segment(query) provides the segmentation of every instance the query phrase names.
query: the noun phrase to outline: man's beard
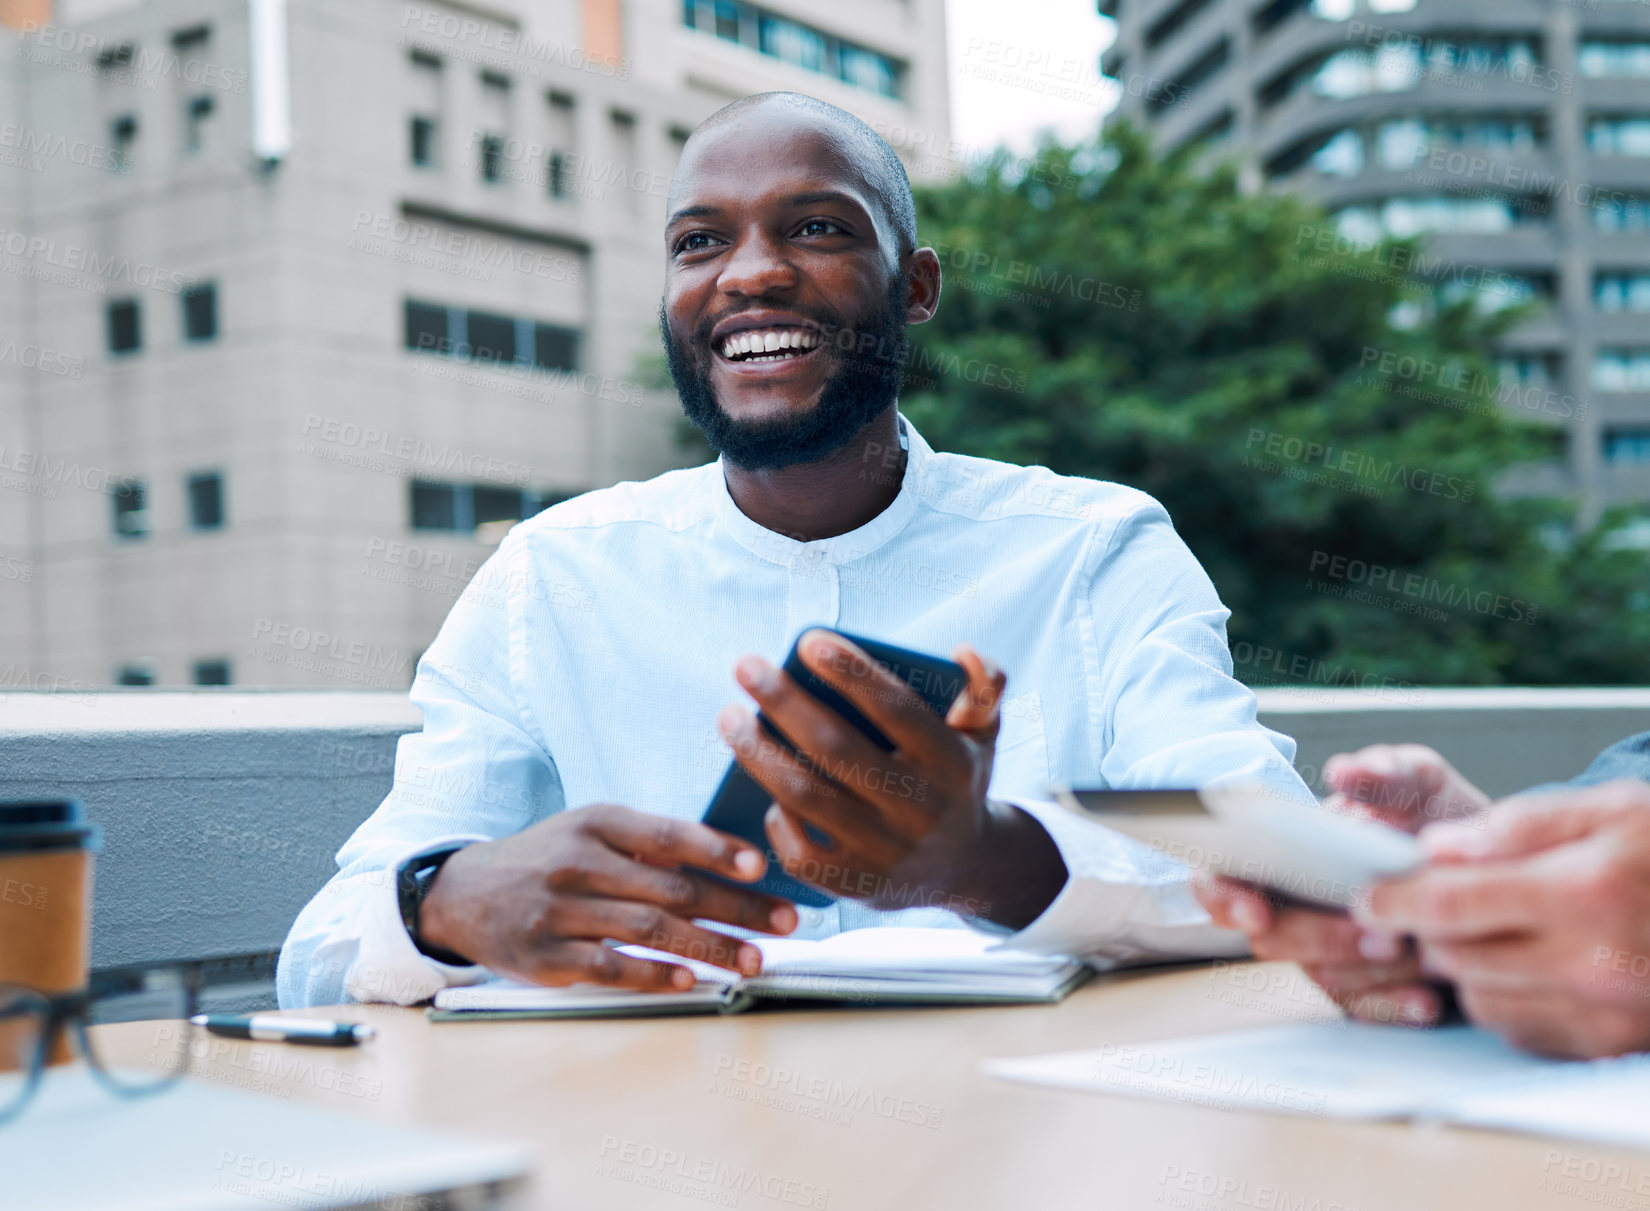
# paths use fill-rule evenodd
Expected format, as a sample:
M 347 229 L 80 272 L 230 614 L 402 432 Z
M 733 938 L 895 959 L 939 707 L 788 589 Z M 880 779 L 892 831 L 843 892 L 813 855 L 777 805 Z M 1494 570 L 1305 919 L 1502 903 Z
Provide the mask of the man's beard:
M 711 323 L 701 324 L 691 349 L 674 338 L 661 302 L 660 327 L 671 376 L 687 417 L 728 461 L 746 470 L 770 470 L 820 460 L 845 446 L 872 420 L 896 402 L 909 350 L 904 310 L 909 280 L 901 273 L 880 305 L 856 327 L 845 326 L 835 315 L 801 312 L 820 327 L 819 356 L 836 358 L 837 368 L 827 379 L 816 405 L 806 413 L 751 421 L 736 420 L 717 402 L 707 366 L 702 368 L 697 352 L 713 358 L 710 341 Z

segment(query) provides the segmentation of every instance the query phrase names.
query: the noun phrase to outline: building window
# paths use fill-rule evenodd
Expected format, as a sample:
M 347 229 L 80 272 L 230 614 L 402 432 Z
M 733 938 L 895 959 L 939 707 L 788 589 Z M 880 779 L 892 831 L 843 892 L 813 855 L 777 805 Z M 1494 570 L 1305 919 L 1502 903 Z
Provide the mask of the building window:
M 534 326 L 534 364 L 541 368 L 557 370 L 572 370 L 576 368 L 579 334 L 576 330 L 558 326 L 540 323 Z
M 222 529 L 224 521 L 223 478 L 218 471 L 191 475 L 187 481 L 191 528 L 197 530 L 209 530 Z
M 1587 129 L 1587 143 L 1589 150 L 1602 155 L 1633 156 L 1650 156 L 1650 116 L 1622 116 L 1600 117 L 1596 116 L 1589 119 Z
M 130 173 L 133 165 L 133 155 L 138 129 L 137 117 L 131 114 L 122 114 L 112 120 L 110 126 L 112 149 L 111 147 L 110 166 L 111 170 L 118 173 Z
M 482 131 L 479 137 L 479 164 L 481 180 L 490 184 L 500 183 L 504 178 L 504 158 L 508 132 L 510 128 L 510 80 L 494 72 L 483 71 L 480 76 L 482 96 Z
M 186 108 L 185 139 L 185 151 L 191 154 L 198 153 L 205 147 L 210 119 L 214 111 L 214 102 L 211 96 L 197 96 L 189 99 Z
M 214 283 L 199 283 L 186 288 L 181 295 L 183 318 L 183 333 L 185 341 L 200 342 L 215 339 L 218 333 L 218 324 L 216 300 L 216 288 Z
M 1605 430 L 1603 434 L 1603 458 L 1606 463 L 1616 465 L 1650 465 L 1650 428 L 1630 428 L 1624 429 Z
M 1437 290 L 1439 301 L 1447 306 L 1469 300 L 1479 314 L 1488 315 L 1519 306 L 1537 299 L 1551 300 L 1555 291 L 1551 275 L 1529 275 L 1509 273 L 1489 269 L 1479 273 L 1471 283 L 1458 279 L 1442 283 Z
M 480 141 L 479 167 L 481 180 L 490 184 L 501 183 L 503 176 L 504 138 L 497 135 L 484 134 Z
M 1376 207 L 1350 207 L 1337 212 L 1335 219 L 1349 239 L 1369 235 L 1404 239 L 1418 235 L 1440 233 L 1490 234 L 1507 231 L 1523 223 L 1546 217 L 1537 200 L 1520 199 L 1528 205 L 1515 204 L 1513 200 L 1444 195 L 1431 197 L 1393 198 Z
M 414 479 L 410 481 L 411 523 L 414 530 L 470 533 L 485 525 L 520 521 L 571 497 L 565 492 L 536 493 L 519 487 L 486 483 L 454 483 Z
M 110 302 L 106 309 L 106 321 L 108 350 L 112 354 L 124 354 L 138 351 L 141 347 L 141 314 L 139 301 L 134 299 L 124 299 Z
M 1599 310 L 1610 312 L 1650 312 L 1650 274 L 1640 273 L 1599 273 L 1595 279 L 1595 304 Z
M 1592 385 L 1595 389 L 1608 392 L 1650 392 L 1650 350 L 1603 350 L 1596 356 L 1592 370 Z
M 409 57 L 413 78 L 413 113 L 409 121 L 409 158 L 414 167 L 433 168 L 438 166 L 438 134 L 440 127 L 439 116 L 443 111 L 443 80 L 441 59 L 414 49 Z
M 1193 63 L 1176 79 L 1159 90 L 1148 89 L 1145 101 L 1147 111 L 1155 115 L 1183 102 L 1223 69 L 1230 59 L 1230 41 L 1224 38 Z
M 550 197 L 560 199 L 570 194 L 570 169 L 569 158 L 576 145 L 575 100 L 571 95 L 552 91 L 548 97 L 550 113 L 550 149 L 547 160 L 547 191 Z
M 1364 140 L 1361 134 L 1354 130 L 1342 130 L 1329 139 L 1311 157 L 1311 165 L 1316 172 L 1323 175 L 1348 177 L 1360 174 L 1365 168 Z
M 1612 193 L 1608 196 L 1600 190 L 1593 212 L 1594 227 L 1606 231 L 1642 231 L 1650 228 L 1650 199 Z
M 901 61 L 787 17 L 772 13 L 740 0 L 683 0 L 682 25 L 689 28 L 865 90 L 896 99 L 901 95 L 905 66 Z
M 410 121 L 410 160 L 414 166 L 430 168 L 435 166 L 435 119 L 422 115 L 414 115 Z
M 1549 388 L 1555 385 L 1560 377 L 1561 359 L 1558 354 L 1521 354 L 1502 356 L 1497 362 L 1498 377 L 1502 383 L 1514 383 L 1521 387 L 1534 387 Z
M 1578 65 L 1583 76 L 1593 78 L 1650 78 L 1650 41 L 1619 41 L 1589 40 L 1581 43 L 1578 49 Z
M 231 664 L 227 658 L 209 658 L 195 661 L 192 667 L 193 683 L 197 686 L 227 686 L 231 684 Z
M 410 350 L 498 364 L 557 371 L 577 369 L 580 333 L 577 329 L 494 313 L 406 300 L 404 346 Z
M 440 354 L 451 354 L 453 346 L 449 331 L 449 308 L 407 300 L 405 307 L 405 347 L 409 349 Z
M 121 666 L 117 671 L 115 679 L 117 685 L 125 687 L 147 687 L 155 684 L 156 677 L 152 666 L 146 663 L 134 663 Z
M 139 480 L 128 480 L 116 484 L 111 494 L 114 532 L 120 538 L 133 538 L 145 536 L 148 532 L 145 485 Z
M 485 312 L 472 311 L 467 313 L 465 340 L 460 356 L 468 355 L 472 360 L 512 363 L 517 360 L 516 345 L 516 322 L 511 318 Z
M 174 49 L 180 54 L 197 53 L 204 49 L 210 38 L 210 26 L 205 24 L 176 31 L 171 38 Z

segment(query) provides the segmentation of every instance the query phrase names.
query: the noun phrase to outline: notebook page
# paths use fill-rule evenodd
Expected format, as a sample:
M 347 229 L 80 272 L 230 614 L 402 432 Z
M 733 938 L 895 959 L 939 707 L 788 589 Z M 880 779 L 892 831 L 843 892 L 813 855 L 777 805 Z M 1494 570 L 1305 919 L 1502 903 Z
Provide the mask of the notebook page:
M 877 927 L 847 931 L 822 940 L 755 938 L 751 941 L 763 951 L 763 975 L 867 977 L 894 976 L 904 979 L 943 979 L 956 976 L 1039 977 L 1071 968 L 1073 960 L 999 948 L 995 938 L 969 929 Z

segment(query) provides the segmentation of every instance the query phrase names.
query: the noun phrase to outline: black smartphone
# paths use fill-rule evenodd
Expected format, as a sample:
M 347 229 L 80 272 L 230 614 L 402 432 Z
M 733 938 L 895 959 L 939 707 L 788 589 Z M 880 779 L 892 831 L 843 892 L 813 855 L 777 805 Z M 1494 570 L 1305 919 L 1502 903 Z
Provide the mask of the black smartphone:
M 763 821 L 773 797 L 734 760 L 701 819 L 711 827 L 749 841 L 763 849 L 770 863 L 763 879 L 754 885 L 728 881 L 810 907 L 826 907 L 836 898 L 785 873 L 768 842 Z M 804 631 L 826 630 L 854 644 L 912 688 L 928 706 L 943 717 L 968 683 L 966 671 L 955 662 L 827 628 L 811 627 Z M 892 751 L 894 744 L 844 696 L 804 666 L 795 642 L 782 667 L 807 693 L 837 713 L 883 751 Z M 757 721 L 765 736 L 794 753 L 797 748 L 759 712 Z M 808 823 L 809 836 L 823 844 L 829 844 L 829 838 Z

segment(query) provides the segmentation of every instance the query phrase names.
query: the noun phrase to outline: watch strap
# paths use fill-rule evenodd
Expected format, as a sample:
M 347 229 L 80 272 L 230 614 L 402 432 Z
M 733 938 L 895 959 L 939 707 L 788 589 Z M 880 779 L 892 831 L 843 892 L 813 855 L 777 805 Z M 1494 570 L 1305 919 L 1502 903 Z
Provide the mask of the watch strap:
M 452 966 L 473 966 L 472 961 L 455 953 L 426 943 L 419 932 L 420 908 L 436 873 L 447 860 L 466 846 L 457 845 L 408 858 L 397 869 L 396 889 L 401 919 L 409 938 L 421 954 L 438 962 Z

